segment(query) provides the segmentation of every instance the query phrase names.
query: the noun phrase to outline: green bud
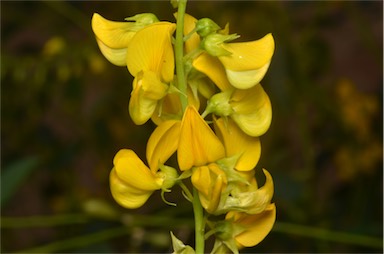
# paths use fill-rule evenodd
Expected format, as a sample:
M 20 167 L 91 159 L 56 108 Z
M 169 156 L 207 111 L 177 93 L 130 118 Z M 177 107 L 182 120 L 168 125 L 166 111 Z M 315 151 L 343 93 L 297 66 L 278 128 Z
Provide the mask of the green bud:
M 171 167 L 163 165 L 160 165 L 160 169 L 158 173 L 164 180 L 162 185 L 162 189 L 166 190 L 172 188 L 174 184 L 178 181 L 178 175 L 177 170 Z
M 223 92 L 214 95 L 209 99 L 206 111 L 210 113 L 213 113 L 220 116 L 228 116 L 232 114 L 233 110 L 230 104 L 229 103 L 232 93 L 231 89 Z
M 203 18 L 199 20 L 198 20 L 196 24 L 196 31 L 201 37 L 205 37 L 210 34 L 215 32 L 221 29 L 215 22 L 208 18 Z
M 138 14 L 134 16 L 125 18 L 126 21 L 135 21 L 138 28 L 139 28 L 138 30 L 143 27 L 156 22 L 159 22 L 158 18 L 152 13 L 141 13 L 143 14 Z
M 231 41 L 239 37 L 237 34 L 226 35 L 215 33 L 214 34 L 210 34 L 205 37 L 201 43 L 202 48 L 207 51 L 210 55 L 215 56 L 226 56 L 231 55 L 231 52 L 225 50 L 222 46 L 223 43 Z

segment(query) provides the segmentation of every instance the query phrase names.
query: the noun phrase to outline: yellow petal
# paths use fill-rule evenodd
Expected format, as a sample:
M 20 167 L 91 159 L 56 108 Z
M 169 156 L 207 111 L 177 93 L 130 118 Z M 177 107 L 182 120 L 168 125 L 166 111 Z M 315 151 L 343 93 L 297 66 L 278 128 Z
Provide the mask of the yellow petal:
M 162 183 L 162 179 L 155 176 L 136 154 L 133 150 L 123 149 L 116 154 L 114 161 L 114 166 L 117 179 L 118 178 L 125 184 L 130 186 L 138 190 L 138 192 L 143 191 L 153 191 L 161 188 Z
M 153 122 L 157 125 L 159 125 L 163 122 L 167 120 L 181 120 L 182 118 L 182 108 L 180 100 L 179 94 L 175 93 L 168 93 L 158 104 L 156 109 L 154 113 L 151 118 Z
M 240 234 L 235 236 L 235 241 L 243 247 L 251 247 L 256 245 L 262 241 L 269 233 L 273 227 L 276 219 L 276 209 L 275 204 L 270 204 L 268 208 L 263 212 L 259 214 L 251 215 L 246 214 L 241 212 L 241 215 L 237 215 L 234 223 L 239 224 L 247 229 Z M 226 219 L 230 219 L 231 217 L 235 217 L 234 214 L 235 213 L 240 214 L 235 212 L 229 212 L 226 217 Z
M 177 154 L 179 166 L 182 171 L 187 170 L 195 166 L 202 166 L 215 161 L 225 156 L 225 152 L 224 147 L 218 138 L 209 126 L 200 115 L 193 106 L 188 106 L 185 111 L 181 125 L 181 131 Z
M 263 169 L 263 171 L 266 177 L 266 181 L 264 185 L 260 188 L 254 191 L 248 192 L 250 193 L 243 192 L 238 194 L 237 197 L 240 201 L 240 206 L 244 207 L 248 207 L 247 212 L 247 213 L 252 214 L 257 214 L 265 210 L 266 208 L 270 203 L 274 193 L 274 186 L 272 177 L 267 170 Z
M 146 191 L 135 188 L 127 184 L 120 179 L 117 175 L 115 169 L 113 169 L 110 174 L 110 185 L 111 193 L 113 197 L 116 201 L 118 203 L 122 206 L 126 208 L 132 209 L 140 207 L 144 204 L 153 192 L 154 191 Z
M 225 188 L 227 181 L 225 173 L 219 167 L 216 163 L 211 163 L 207 166 L 203 166 L 195 168 L 192 175 L 191 180 L 194 186 L 199 192 L 199 197 L 203 207 L 210 213 L 214 213 L 219 205 L 222 192 L 223 188 Z
M 235 113 L 230 116 L 245 133 L 251 136 L 255 137 L 263 135 L 268 129 L 271 123 L 272 117 L 272 109 L 270 100 L 268 96 L 260 84 L 246 90 L 235 90 L 231 98 L 230 104 L 232 108 Z
M 111 48 L 107 46 L 100 40 L 96 38 L 99 48 L 101 52 L 108 61 L 115 65 L 120 66 L 125 66 L 126 64 L 126 59 L 127 49 L 125 48 L 120 48 L 114 49 L 116 48 Z
M 167 83 L 173 80 L 174 72 L 174 59 L 173 48 L 171 42 L 171 37 L 176 28 L 175 24 L 167 22 L 159 22 L 147 26 L 137 32 L 130 42 L 127 49 L 127 66 L 130 73 L 135 77 L 136 77 L 139 72 L 143 70 L 149 70 L 158 74 L 162 81 Z
M 240 155 L 240 156 L 234 168 L 240 171 L 247 171 L 251 170 L 255 167 L 259 160 L 261 153 L 261 146 L 260 141 L 258 137 L 253 137 L 249 136 L 242 131 L 231 119 L 227 119 L 226 123 L 224 118 L 221 118 L 215 121 L 214 120 L 216 133 L 223 142 L 226 152 L 226 156 L 229 157 L 236 155 Z
M 219 60 L 217 58 L 210 55 L 206 53 L 201 53 L 193 62 L 193 67 L 197 70 L 203 73 L 209 77 L 216 85 L 221 91 L 224 91 L 229 89 L 232 87 L 227 78 L 225 70 L 223 66 Z
M 194 186 L 197 190 L 208 198 L 209 198 L 209 195 L 211 183 L 211 179 L 209 170 L 208 166 L 202 166 L 195 169 L 191 177 L 191 180 Z
M 265 64 L 265 65 L 258 69 L 242 71 L 235 71 L 227 69 L 226 68 L 226 73 L 230 84 L 236 88 L 241 89 L 247 89 L 252 87 L 259 83 L 262 80 L 266 73 L 269 67 L 270 63 L 271 62 L 269 62 Z
M 147 143 L 147 147 L 146 152 L 147 160 L 150 167 L 151 171 L 155 173 L 158 169 L 160 164 L 162 164 L 167 161 L 174 152 L 176 152 L 180 134 L 180 129 L 181 121 L 175 120 L 163 121 L 155 130 L 154 130 L 149 139 Z
M 110 48 L 116 49 L 125 48 L 127 47 L 130 41 L 137 31 L 131 29 L 135 28 L 135 23 L 131 22 L 118 22 L 107 20 L 97 13 L 94 13 L 92 19 L 91 24 L 92 22 L 92 28 L 97 38 L 105 45 Z
M 156 108 L 158 100 L 159 100 L 165 96 L 167 92 L 168 86 L 161 82 L 156 74 L 150 71 L 143 71 L 138 73 L 137 77 L 135 77 L 133 84 L 133 91 L 131 92 L 131 96 L 129 104 L 129 112 L 131 117 L 135 124 L 139 125 L 143 124 L 150 119 L 154 112 Z
M 185 52 L 188 53 L 195 49 L 199 46 L 200 42 L 200 37 L 196 32 L 185 42 L 184 47 L 185 45 Z M 197 20 L 197 19 L 192 16 L 188 14 L 185 14 L 184 17 L 184 35 L 186 35 L 190 33 L 195 27 Z
M 266 65 L 266 64 L 270 62 L 274 52 L 274 40 L 272 34 L 268 34 L 262 38 L 258 40 L 249 42 L 231 43 L 223 44 L 223 48 L 231 53 L 231 55 L 219 57 L 225 68 L 234 71 L 245 71 L 259 69 Z

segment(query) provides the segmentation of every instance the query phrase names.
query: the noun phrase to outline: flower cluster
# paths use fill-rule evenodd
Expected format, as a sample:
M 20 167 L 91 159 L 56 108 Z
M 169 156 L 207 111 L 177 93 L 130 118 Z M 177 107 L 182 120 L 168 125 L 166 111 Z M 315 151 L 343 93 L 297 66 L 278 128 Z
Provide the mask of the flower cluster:
M 198 195 L 198 199 L 206 214 L 206 225 L 210 230 L 207 234 L 217 236 L 212 253 L 220 253 L 227 250 L 238 254 L 238 248 L 254 246 L 262 241 L 272 228 L 275 221 L 276 209 L 271 201 L 273 194 L 273 180 L 268 171 L 263 169 L 266 180 L 262 188 L 258 185 L 255 176 L 255 167 L 259 160 L 261 152 L 260 136 L 264 134 L 270 126 L 272 115 L 270 100 L 260 83 L 269 67 L 274 50 L 274 40 L 271 34 L 250 42 L 232 42 L 240 36 L 236 34 L 230 34 L 228 25 L 223 29 L 207 17 L 199 20 L 187 14 L 183 15 L 183 54 L 178 63 L 174 35 L 177 27 L 176 23 L 161 21 L 153 14 L 146 13 L 127 18 L 125 22 L 110 21 L 95 13 L 92 19 L 92 27 L 102 54 L 113 64 L 126 67 L 134 78 L 129 104 L 129 112 L 134 124 L 141 125 L 150 120 L 157 124 L 146 145 L 146 165 L 131 149 L 122 149 L 113 158 L 113 168 L 110 174 L 110 187 L 114 199 L 125 208 L 137 208 L 143 205 L 155 190 L 159 190 L 163 193 L 169 191 L 175 185 L 182 185 L 185 196 L 192 202 L 194 198 L 193 194 Z M 185 252 L 187 247 L 172 235 L 175 252 Z M 166 164 L 171 156 L 177 152 L 177 167 L 172 167 Z M 191 193 L 183 182 L 190 180 L 195 191 Z M 183 79 L 175 69 L 179 63 L 183 71 Z

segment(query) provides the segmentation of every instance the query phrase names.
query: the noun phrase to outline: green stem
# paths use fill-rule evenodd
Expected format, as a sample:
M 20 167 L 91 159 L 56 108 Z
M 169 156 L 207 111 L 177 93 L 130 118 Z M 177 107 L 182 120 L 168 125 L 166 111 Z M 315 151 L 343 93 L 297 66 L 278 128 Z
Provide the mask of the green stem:
M 184 112 L 188 102 L 186 97 L 187 91 L 187 86 L 185 74 L 183 58 L 184 58 L 184 49 L 183 51 L 184 45 L 183 35 L 184 29 L 184 18 L 186 7 L 187 0 L 179 0 L 178 4 L 177 21 L 176 30 L 175 53 L 176 68 L 177 82 L 178 88 L 180 91 L 180 98 L 183 112 Z
M 203 208 L 201 204 L 199 199 L 198 192 L 195 187 L 194 189 L 193 187 L 193 208 L 195 220 L 195 252 L 198 254 L 203 254 L 204 252 L 204 248 L 205 240 L 204 236 L 205 232 L 204 219 L 203 212 Z

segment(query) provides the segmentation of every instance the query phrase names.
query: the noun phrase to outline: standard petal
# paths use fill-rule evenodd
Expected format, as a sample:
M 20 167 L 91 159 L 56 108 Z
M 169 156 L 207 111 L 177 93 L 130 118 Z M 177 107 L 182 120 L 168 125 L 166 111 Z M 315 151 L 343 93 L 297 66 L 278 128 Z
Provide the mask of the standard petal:
M 118 203 L 122 206 L 126 208 L 133 209 L 140 207 L 144 204 L 153 192 L 154 191 L 146 191 L 140 190 L 129 185 L 120 179 L 116 173 L 115 169 L 112 169 L 110 176 L 110 185 L 111 193 L 113 197 L 116 201 Z
M 219 60 L 217 58 L 210 55 L 206 53 L 201 53 L 193 62 L 193 67 L 197 70 L 203 73 L 209 77 L 216 85 L 221 91 L 224 91 L 229 89 L 232 87 L 227 78 L 225 70 L 223 66 Z
M 231 119 L 227 119 L 227 122 L 224 118 L 220 118 L 214 121 L 215 125 L 215 129 L 216 133 L 223 143 L 226 151 L 226 156 L 229 157 L 237 155 L 241 155 L 240 156 L 234 168 L 240 171 L 247 171 L 251 170 L 255 167 L 259 160 L 261 153 L 261 148 L 260 139 L 257 137 L 253 137 L 249 136 L 242 131 Z
M 242 71 L 253 70 L 262 68 L 266 64 L 270 62 L 274 52 L 274 40 L 272 34 L 268 34 L 262 38 L 258 40 L 249 42 L 231 43 L 223 43 L 223 48 L 231 53 L 231 55 L 219 57 L 225 68 L 234 71 Z
M 132 38 L 136 32 L 135 30 L 131 30 L 135 27 L 135 23 L 129 22 L 118 22 L 107 20 L 97 13 L 94 13 L 92 19 L 91 24 L 92 22 L 92 28 L 97 38 L 104 43 L 107 47 L 117 49 L 122 48 L 126 48 Z
M 169 120 L 163 122 L 154 130 L 149 139 L 147 143 L 147 147 L 146 152 L 147 160 L 150 167 L 151 171 L 155 173 L 158 169 L 160 164 L 162 164 L 168 160 L 173 153 L 175 153 L 177 148 L 180 134 L 180 129 L 181 121 L 177 120 Z
M 251 136 L 255 137 L 263 135 L 268 129 L 271 123 L 272 119 L 272 109 L 270 100 L 268 96 L 260 84 L 246 90 L 236 90 L 233 94 L 231 98 L 230 104 L 234 112 L 231 116 L 230 116 L 245 133 Z
M 176 27 L 175 23 L 163 22 L 159 22 L 147 26 L 136 33 L 130 42 L 127 49 L 127 66 L 130 73 L 136 77 L 139 72 L 143 70 L 149 70 L 159 74 L 163 82 L 169 82 L 173 80 L 174 72 L 174 59 L 173 48 L 171 42 L 171 37 Z
M 136 154 L 133 150 L 123 149 L 118 152 L 114 161 L 114 165 L 116 176 L 123 182 L 131 187 L 143 192 L 148 191 L 153 191 L 161 188 L 162 183 L 163 179 L 156 177 L 142 161 Z
M 182 171 L 187 170 L 195 166 L 202 166 L 215 161 L 225 156 L 224 146 L 209 126 L 204 120 L 193 106 L 188 106 L 185 111 L 181 125 L 181 130 L 179 143 L 177 153 L 177 155 L 179 166 Z

